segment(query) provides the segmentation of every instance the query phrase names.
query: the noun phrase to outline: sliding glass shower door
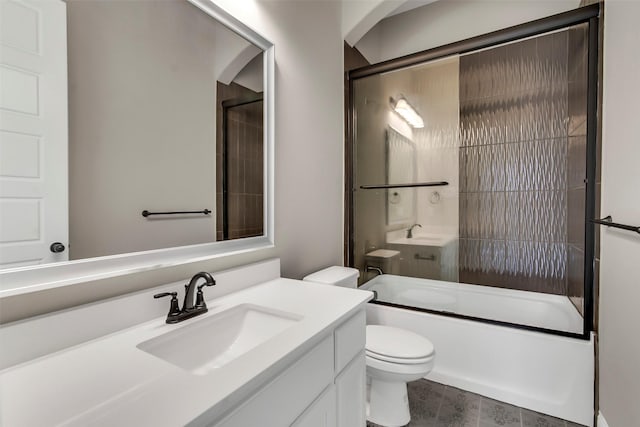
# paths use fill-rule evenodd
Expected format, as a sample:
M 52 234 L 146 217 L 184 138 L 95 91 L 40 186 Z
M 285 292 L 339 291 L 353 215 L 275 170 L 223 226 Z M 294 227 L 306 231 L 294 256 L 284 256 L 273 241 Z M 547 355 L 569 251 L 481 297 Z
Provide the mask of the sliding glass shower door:
M 583 335 L 584 329 L 585 271 L 591 261 L 586 238 L 590 231 L 584 221 L 591 207 L 587 201 L 587 154 L 590 149 L 587 133 L 589 62 L 589 23 L 580 24 L 514 41 L 352 79 L 351 86 L 353 138 L 351 264 L 361 270 L 361 284 L 373 280 L 386 283 L 381 302 L 420 309 L 449 312 L 496 321 Z M 527 298 L 532 312 L 540 301 L 558 312 L 552 325 L 548 320 L 519 320 L 499 308 L 472 308 L 464 298 L 480 300 L 499 289 L 509 290 L 496 297 L 508 305 Z M 439 307 L 433 292 L 427 298 L 419 294 L 420 281 L 395 280 L 411 285 L 391 291 L 390 276 L 437 280 L 438 291 L 451 291 L 457 302 Z M 461 287 L 456 282 L 475 286 L 467 289 L 476 296 L 460 298 Z

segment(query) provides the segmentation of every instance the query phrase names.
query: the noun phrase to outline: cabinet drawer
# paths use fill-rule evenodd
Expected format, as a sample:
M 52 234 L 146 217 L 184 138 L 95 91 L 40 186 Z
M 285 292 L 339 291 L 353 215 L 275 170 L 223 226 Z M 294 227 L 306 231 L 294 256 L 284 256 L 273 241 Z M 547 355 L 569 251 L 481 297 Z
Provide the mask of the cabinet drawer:
M 342 371 L 347 364 L 359 353 L 365 348 L 366 332 L 366 317 L 365 310 L 361 309 L 360 311 L 345 322 L 335 330 L 335 370 L 336 374 Z
M 273 426 L 288 426 L 317 398 L 328 385 L 333 383 L 334 374 L 332 361 L 334 350 L 333 336 L 329 336 L 320 343 L 254 395 L 249 401 L 239 407 L 230 415 L 222 421 L 213 425 L 222 427 Z

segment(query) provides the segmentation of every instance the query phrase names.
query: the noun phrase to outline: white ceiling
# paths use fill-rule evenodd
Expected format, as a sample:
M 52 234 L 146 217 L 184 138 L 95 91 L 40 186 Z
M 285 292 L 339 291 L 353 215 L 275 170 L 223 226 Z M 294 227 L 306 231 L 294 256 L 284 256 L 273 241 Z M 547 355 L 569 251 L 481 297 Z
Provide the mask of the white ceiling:
M 434 2 L 438 0 L 408 0 L 399 7 L 388 14 L 387 17 L 399 14 Z

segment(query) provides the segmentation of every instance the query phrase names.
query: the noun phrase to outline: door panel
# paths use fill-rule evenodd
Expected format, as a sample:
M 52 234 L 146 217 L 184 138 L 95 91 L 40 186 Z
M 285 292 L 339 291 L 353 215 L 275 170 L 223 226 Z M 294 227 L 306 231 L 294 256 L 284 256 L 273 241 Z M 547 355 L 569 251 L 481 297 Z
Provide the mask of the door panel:
M 68 251 L 54 254 L 48 249 L 52 242 L 61 242 L 68 247 L 68 223 L 67 146 L 68 142 L 66 40 L 66 5 L 61 0 L 1 0 L 0 5 L 0 19 L 2 24 L 0 34 L 0 268 L 13 267 L 68 260 Z

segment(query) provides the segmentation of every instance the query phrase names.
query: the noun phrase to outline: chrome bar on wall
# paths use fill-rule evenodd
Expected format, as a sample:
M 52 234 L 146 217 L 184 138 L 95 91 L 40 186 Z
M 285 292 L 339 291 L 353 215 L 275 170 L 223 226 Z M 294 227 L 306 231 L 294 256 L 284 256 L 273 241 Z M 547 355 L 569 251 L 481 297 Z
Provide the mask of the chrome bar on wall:
M 601 219 L 595 219 L 589 220 L 593 223 L 607 226 L 626 230 L 635 232 L 640 234 L 640 226 L 634 226 L 623 224 L 618 223 L 614 223 L 611 215 Z
M 448 182 L 444 181 L 440 181 L 436 182 L 426 182 L 418 183 L 396 184 L 390 184 L 368 185 L 361 185 L 359 189 L 384 189 L 401 188 L 424 187 L 441 186 L 445 186 L 449 184 Z
M 142 216 L 146 218 L 147 217 L 154 215 L 165 215 L 186 214 L 202 214 L 207 215 L 213 212 L 208 209 L 203 209 L 205 210 L 197 211 L 181 211 L 159 212 L 151 212 L 147 210 L 142 211 Z

